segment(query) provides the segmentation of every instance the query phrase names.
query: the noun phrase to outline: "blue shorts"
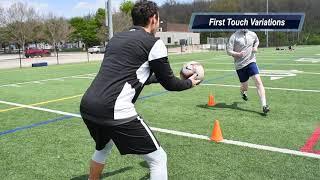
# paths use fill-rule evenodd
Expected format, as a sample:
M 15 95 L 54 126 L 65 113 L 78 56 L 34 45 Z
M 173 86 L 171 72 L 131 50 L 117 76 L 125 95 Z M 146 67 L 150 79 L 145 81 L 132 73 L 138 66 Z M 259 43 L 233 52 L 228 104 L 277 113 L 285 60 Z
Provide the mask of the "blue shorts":
M 241 69 L 237 70 L 237 72 L 239 79 L 241 83 L 248 81 L 250 77 L 255 75 L 258 74 L 259 74 L 259 70 L 255 62 L 253 62 L 249 64 Z

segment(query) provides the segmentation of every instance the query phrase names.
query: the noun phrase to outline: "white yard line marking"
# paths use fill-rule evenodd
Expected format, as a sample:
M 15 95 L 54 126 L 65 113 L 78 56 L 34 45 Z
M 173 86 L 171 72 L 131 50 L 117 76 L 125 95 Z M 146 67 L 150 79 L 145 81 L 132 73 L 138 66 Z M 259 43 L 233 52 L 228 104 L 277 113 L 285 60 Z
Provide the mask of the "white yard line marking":
M 44 84 L 42 82 L 38 81 L 33 81 L 34 84 Z
M 303 72 L 300 74 L 307 74 L 316 75 L 320 75 L 320 73 L 314 72 Z M 299 71 L 298 73 L 300 73 Z
M 10 87 L 22 87 L 20 86 L 15 84 L 11 84 L 13 85 L 10 85 Z
M 217 59 L 219 57 L 214 58 L 213 56 L 213 58 L 203 59 L 198 59 L 200 60 L 190 58 L 190 61 L 186 61 L 173 63 L 170 63 L 170 65 L 175 65 L 184 64 L 190 62 L 192 60 L 199 62 L 203 62 L 204 61 Z
M 27 105 L 16 103 L 4 101 L 0 100 L 0 103 L 9 105 L 14 106 L 26 108 L 31 109 L 42 111 L 49 112 L 57 114 L 66 115 L 70 116 L 77 117 L 81 118 L 82 117 L 78 114 L 71 113 L 55 110 L 44 108 L 38 107 Z
M 268 71 L 272 72 L 270 71 L 275 71 L 290 72 L 298 74 L 305 74 L 316 75 L 320 75 L 320 73 L 316 72 L 307 72 L 296 70 L 260 70 L 262 71 L 266 71 L 264 72 Z M 237 73 L 236 72 L 235 70 L 231 70 L 215 69 L 205 69 L 205 71 L 209 71 L 224 72 L 233 72 Z
M 291 64 L 275 63 L 268 63 L 258 62 L 259 65 L 263 64 L 266 65 L 270 65 L 285 66 L 315 66 L 320 65 L 320 63 L 318 64 Z M 208 62 L 205 63 L 212 64 L 227 65 L 234 65 L 234 63 L 217 63 L 213 61 L 210 62 L 209 60 Z
M 255 149 L 268 151 L 281 153 L 300 156 L 314 158 L 320 159 L 320 155 L 311 153 L 303 152 L 282 148 L 280 148 L 269 146 L 255 144 L 244 142 L 224 139 L 221 143 L 229 144 L 234 145 L 252 148 Z M 71 113 L 55 110 L 26 105 L 11 102 L 3 101 L 0 100 L 0 103 L 10 105 L 27 108 L 42 111 L 54 113 L 58 114 L 71 116 L 80 118 L 82 117 L 78 114 Z M 209 140 L 209 137 L 202 135 L 195 134 L 184 132 L 165 129 L 160 128 L 150 127 L 153 131 L 176 135 L 186 137 L 194 138 L 198 139 Z
M 300 58 L 294 61 L 299 62 L 303 62 L 316 63 L 320 62 L 320 58 Z
M 319 93 L 320 91 L 320 90 L 315 90 L 301 89 L 297 89 L 283 88 L 267 87 L 265 87 L 265 89 L 276 90 L 290 91 L 303 92 L 310 92 Z M 218 84 L 210 84 L 204 83 L 206 84 L 200 84 L 203 86 L 214 86 L 227 87 L 231 87 L 237 88 L 241 87 L 238 85 L 234 85 Z M 254 86 L 249 86 L 249 88 L 257 88 Z
M 64 79 L 60 78 L 56 78 L 51 80 L 55 81 L 64 81 Z
M 79 79 L 94 79 L 94 77 L 90 76 L 92 77 L 79 76 L 74 77 L 72 78 Z
M 33 84 L 36 83 L 40 84 L 40 82 L 55 81 L 64 81 L 64 79 L 72 78 L 87 79 L 94 79 L 97 73 L 90 73 L 88 74 L 84 74 L 69 76 L 61 77 L 57 78 L 53 78 L 40 80 L 31 81 L 23 82 L 8 84 L 0 85 L 0 89 L 2 87 L 20 87 L 19 85 L 29 84 Z M 196 60 L 200 62 L 208 60 L 214 60 L 216 58 L 220 58 L 218 57 L 212 57 L 214 58 L 204 59 Z M 171 65 L 175 65 L 182 64 L 189 62 L 190 61 L 185 61 L 183 62 L 171 63 Z M 90 76 L 88 77 L 83 77 L 85 76 Z
M 78 77 L 81 76 L 79 77 L 84 76 L 91 76 L 97 74 L 95 73 L 92 73 L 88 74 L 84 74 L 71 76 L 67 76 L 58 78 L 54 78 L 46 79 L 41 80 L 31 81 L 16 83 L 8 84 L 0 85 L 0 87 L 12 87 L 12 86 L 14 87 L 18 85 L 30 84 L 37 83 L 45 82 L 50 81 L 63 81 L 65 79 Z
M 264 150 L 268 151 L 281 153 L 293 155 L 302 156 L 320 159 L 320 155 L 311 153 L 301 152 L 299 151 L 282 148 L 280 148 L 269 146 L 254 144 L 245 142 L 229 140 L 225 139 L 220 142 L 221 143 L 235 145 L 240 146 L 247 147 L 260 150 Z M 165 129 L 151 127 L 152 130 L 159 132 L 170 134 L 187 137 L 193 138 L 206 140 L 210 140 L 210 138 L 206 136 L 202 135 L 195 134 L 177 131 Z

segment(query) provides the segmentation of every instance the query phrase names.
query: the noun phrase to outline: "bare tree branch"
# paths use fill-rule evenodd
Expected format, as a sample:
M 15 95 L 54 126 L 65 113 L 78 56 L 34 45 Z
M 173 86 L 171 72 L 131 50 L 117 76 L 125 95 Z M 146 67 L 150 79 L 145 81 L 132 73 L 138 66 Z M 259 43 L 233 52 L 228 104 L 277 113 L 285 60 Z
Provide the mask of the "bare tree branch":
M 132 21 L 130 16 L 129 15 L 122 12 L 118 13 L 115 13 L 113 16 L 113 24 L 114 32 L 121 32 L 125 30 L 128 30 L 132 25 Z
M 68 40 L 70 33 L 71 35 L 72 30 L 71 26 L 67 20 L 61 17 L 58 17 L 51 13 L 49 13 L 45 20 L 44 24 L 45 28 L 44 29 L 46 40 L 51 43 L 51 45 L 55 46 L 59 44 L 60 42 L 64 42 Z
M 32 40 L 32 37 L 34 30 L 36 22 L 39 20 L 38 16 L 34 8 L 30 7 L 25 3 L 18 2 L 10 6 L 10 8 L 5 11 L 4 12 L 4 23 L 6 27 L 6 30 L 11 41 L 17 43 L 24 49 L 26 42 Z
M 0 27 L 3 27 L 4 25 L 4 7 L 3 9 L 0 5 Z

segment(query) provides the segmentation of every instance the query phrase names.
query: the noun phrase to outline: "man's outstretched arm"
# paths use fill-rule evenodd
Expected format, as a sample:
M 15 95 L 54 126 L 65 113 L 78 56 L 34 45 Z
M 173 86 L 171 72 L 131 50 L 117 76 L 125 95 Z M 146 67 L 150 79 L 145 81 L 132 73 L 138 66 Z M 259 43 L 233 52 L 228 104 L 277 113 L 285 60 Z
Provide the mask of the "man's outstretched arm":
M 158 40 L 154 45 L 151 50 L 149 54 L 149 65 L 155 76 L 158 82 L 166 89 L 170 91 L 180 91 L 188 89 L 200 82 L 199 80 L 195 80 L 195 77 L 193 76 L 188 79 L 184 80 L 182 80 L 178 78 L 174 75 L 172 70 L 168 61 L 167 52 L 167 50 L 164 44 L 161 40 Z

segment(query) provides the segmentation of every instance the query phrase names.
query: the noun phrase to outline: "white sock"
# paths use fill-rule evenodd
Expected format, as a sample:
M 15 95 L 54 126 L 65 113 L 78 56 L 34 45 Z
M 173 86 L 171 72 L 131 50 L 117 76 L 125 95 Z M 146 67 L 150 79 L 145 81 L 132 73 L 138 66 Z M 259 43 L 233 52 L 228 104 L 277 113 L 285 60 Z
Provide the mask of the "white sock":
M 260 98 L 260 99 L 262 107 L 266 106 L 267 105 L 265 96 L 261 97 Z
M 150 180 L 166 180 L 168 179 L 167 174 L 167 156 L 165 151 L 164 151 L 161 146 L 159 149 L 151 153 L 144 155 L 144 158 L 148 164 L 150 169 Z
M 240 90 L 242 96 L 242 94 L 243 94 L 247 95 L 247 91 L 244 91 Z
M 103 149 L 99 151 L 95 150 L 95 151 L 92 157 L 92 160 L 96 162 L 101 164 L 105 164 L 105 162 L 111 152 L 112 148 L 114 144 L 112 140 L 110 140 Z

